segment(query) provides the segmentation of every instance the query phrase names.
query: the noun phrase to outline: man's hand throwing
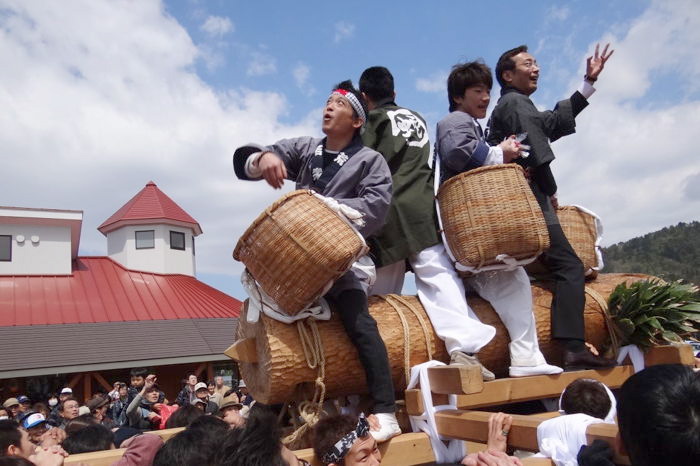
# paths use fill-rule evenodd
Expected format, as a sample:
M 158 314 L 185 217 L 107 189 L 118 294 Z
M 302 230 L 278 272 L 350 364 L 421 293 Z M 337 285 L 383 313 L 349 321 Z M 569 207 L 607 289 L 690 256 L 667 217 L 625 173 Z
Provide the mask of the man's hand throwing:
M 599 44 L 596 44 L 594 56 L 587 58 L 586 77 L 591 81 L 595 81 L 604 68 L 606 61 L 611 57 L 614 52 L 614 50 L 607 52 L 610 44 L 609 43 L 605 45 L 601 55 L 599 52 Z
M 264 152 L 257 161 L 257 164 L 262 173 L 262 177 L 266 180 L 269 185 L 276 189 L 280 189 L 282 187 L 287 174 L 285 164 L 277 155 L 272 152 Z

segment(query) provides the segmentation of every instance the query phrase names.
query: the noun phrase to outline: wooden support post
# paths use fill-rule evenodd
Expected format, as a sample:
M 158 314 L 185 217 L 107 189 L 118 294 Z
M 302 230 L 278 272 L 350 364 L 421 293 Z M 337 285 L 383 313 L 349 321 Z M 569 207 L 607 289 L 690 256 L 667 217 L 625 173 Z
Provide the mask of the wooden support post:
M 240 362 L 253 363 L 258 362 L 258 358 L 256 346 L 256 341 L 254 337 L 244 338 L 238 340 L 226 350 L 223 353 L 232 359 Z
M 214 380 L 214 374 L 213 363 L 208 361 L 206 370 L 207 372 L 207 379 L 206 383 L 215 381 Z
M 81 377 L 83 377 L 83 373 L 78 373 L 73 376 L 68 383 L 67 386 L 68 387 L 72 389 L 75 389 L 77 385 L 80 381 Z
M 438 394 L 469 394 L 483 391 L 484 384 L 480 368 L 476 366 L 452 365 L 454 366 L 442 366 L 432 367 L 428 369 L 428 376 L 430 380 L 431 392 Z
M 92 378 L 90 373 L 85 373 L 84 375 L 83 382 L 83 386 L 84 390 L 83 397 L 85 401 L 89 400 L 92 396 Z
M 113 391 L 113 386 L 110 386 L 109 384 L 102 375 L 98 372 L 93 372 L 92 375 L 95 379 L 107 392 L 108 394 L 112 389 Z
M 196 369 L 194 372 L 194 373 L 198 379 L 198 381 L 202 381 L 202 374 L 206 369 L 207 365 L 206 361 L 205 363 L 201 363 Z

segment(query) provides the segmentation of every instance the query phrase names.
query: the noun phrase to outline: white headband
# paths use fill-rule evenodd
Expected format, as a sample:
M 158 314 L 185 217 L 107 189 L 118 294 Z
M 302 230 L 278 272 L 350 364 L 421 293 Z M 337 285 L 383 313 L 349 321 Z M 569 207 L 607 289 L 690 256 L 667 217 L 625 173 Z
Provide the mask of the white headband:
M 330 94 L 332 95 L 336 94 L 340 95 L 344 97 L 348 100 L 352 107 L 361 119 L 366 123 L 366 115 L 364 110 L 360 102 L 356 96 L 352 92 L 342 89 L 336 89 Z

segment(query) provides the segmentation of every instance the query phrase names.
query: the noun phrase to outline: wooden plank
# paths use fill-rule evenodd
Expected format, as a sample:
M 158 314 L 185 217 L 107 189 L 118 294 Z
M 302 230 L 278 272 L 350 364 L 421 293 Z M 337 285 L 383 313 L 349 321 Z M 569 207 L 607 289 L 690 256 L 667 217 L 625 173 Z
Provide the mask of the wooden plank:
M 586 432 L 586 436 L 588 444 L 591 444 L 594 440 L 599 439 L 608 442 L 616 450 L 616 438 L 618 433 L 618 426 L 614 424 L 606 424 L 603 423 L 599 424 L 593 424 L 588 427 Z M 620 455 L 619 451 L 615 451 L 615 455 L 613 460 L 616 464 L 629 465 L 630 463 L 629 458 L 625 455 Z
M 74 375 L 68 383 L 67 386 L 68 387 L 72 389 L 75 389 L 80 380 L 81 377 L 83 377 L 83 373 L 79 373 Z
M 567 385 L 578 378 L 591 378 L 601 381 L 611 388 L 619 388 L 625 380 L 635 373 L 631 366 L 617 366 L 612 368 L 601 370 L 589 370 L 565 372 L 557 375 L 549 375 L 515 378 L 504 378 L 484 383 L 484 388 L 482 392 L 457 396 L 457 408 L 466 409 L 553 397 L 558 397 Z
M 160 430 L 150 431 L 148 433 L 160 436 L 164 442 L 168 440 L 175 435 L 185 429 L 184 427 L 178 427 L 176 428 L 164 429 Z
M 257 363 L 258 359 L 256 345 L 256 341 L 254 337 L 238 339 L 237 341 L 223 352 L 230 358 L 240 362 L 253 363 Z
M 107 392 L 108 393 L 113 390 L 114 387 L 109 385 L 109 384 L 103 376 L 98 372 L 93 372 L 92 374 L 93 376 L 97 381 Z
M 379 448 L 382 454 L 382 466 L 403 466 L 418 465 L 435 461 L 430 441 L 426 433 L 407 433 L 396 437 L 386 442 L 379 444 Z M 293 453 L 299 458 L 310 462 L 314 466 L 320 466 L 323 464 L 314 457 L 313 449 L 309 449 L 297 450 Z
M 520 459 L 524 466 L 555 466 L 555 463 L 551 459 L 547 458 L 535 458 L 529 457 L 531 458 L 526 458 Z
M 680 364 L 694 366 L 695 363 L 695 359 L 692 347 L 687 344 L 676 344 L 672 345 L 651 347 L 645 354 L 645 365 L 647 366 L 663 364 Z
M 422 397 L 421 390 L 417 389 L 408 389 L 404 392 L 406 411 L 409 415 L 422 415 L 424 408 Z M 448 404 L 448 395 L 433 394 L 433 401 L 434 405 Z
M 96 452 L 76 454 L 71 455 L 66 458 L 63 463 L 65 465 L 73 465 L 77 466 L 81 464 L 92 466 L 108 466 L 117 461 L 122 457 L 126 450 L 127 449 L 115 449 L 113 450 L 105 450 Z
M 438 394 L 469 394 L 483 391 L 484 383 L 480 368 L 476 366 L 452 365 L 454 366 L 442 366 L 432 367 L 428 369 L 428 375 L 432 392 Z

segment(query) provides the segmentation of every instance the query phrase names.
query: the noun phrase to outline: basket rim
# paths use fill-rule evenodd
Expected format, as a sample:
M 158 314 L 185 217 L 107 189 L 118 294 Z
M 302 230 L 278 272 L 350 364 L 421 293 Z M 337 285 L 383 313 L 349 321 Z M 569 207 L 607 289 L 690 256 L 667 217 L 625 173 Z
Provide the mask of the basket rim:
M 450 185 L 459 182 L 465 178 L 473 176 L 487 171 L 506 170 L 519 170 L 523 177 L 525 172 L 521 166 L 515 163 L 508 163 L 506 164 L 501 164 L 478 167 L 458 174 L 450 178 L 441 184 L 438 190 L 438 195 Z

